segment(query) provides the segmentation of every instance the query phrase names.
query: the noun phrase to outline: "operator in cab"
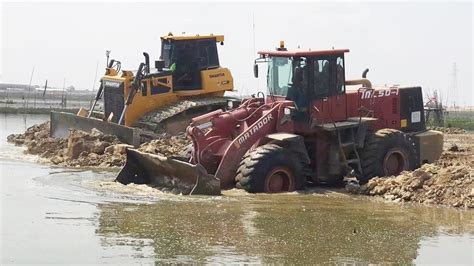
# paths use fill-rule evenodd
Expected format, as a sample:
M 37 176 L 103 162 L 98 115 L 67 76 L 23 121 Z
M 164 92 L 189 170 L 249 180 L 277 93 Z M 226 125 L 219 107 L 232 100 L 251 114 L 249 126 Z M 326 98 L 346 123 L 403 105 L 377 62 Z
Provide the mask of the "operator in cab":
M 304 74 L 305 69 L 299 66 L 295 66 L 292 79 L 292 83 L 287 93 L 286 99 L 294 101 L 297 112 L 294 118 L 297 120 L 302 121 L 307 120 L 308 116 L 308 104 L 309 106 L 308 96 L 304 85 L 308 83 L 304 79 L 305 75 Z
M 195 46 L 189 44 L 185 44 L 185 45 L 178 49 L 176 54 L 172 60 L 172 64 L 170 65 L 170 69 L 173 73 L 173 81 L 176 86 L 188 89 L 199 87 L 200 84 L 199 79 L 199 68 L 196 56 L 195 50 Z

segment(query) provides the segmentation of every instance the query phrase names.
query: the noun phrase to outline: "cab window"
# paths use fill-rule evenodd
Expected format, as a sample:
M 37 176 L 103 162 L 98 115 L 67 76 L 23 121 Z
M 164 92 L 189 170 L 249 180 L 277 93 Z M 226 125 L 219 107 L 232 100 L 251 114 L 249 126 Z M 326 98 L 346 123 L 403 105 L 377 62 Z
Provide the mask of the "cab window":
M 336 59 L 336 86 L 337 94 L 342 94 L 345 92 L 345 88 L 344 63 L 344 58 L 340 56 L 339 55 Z
M 331 75 L 330 64 L 329 60 L 325 59 L 315 59 L 314 62 L 313 71 L 314 83 L 313 85 L 314 95 L 318 98 L 324 97 L 329 95 L 331 80 Z
M 219 66 L 219 62 L 217 52 L 217 48 L 215 40 L 204 40 L 199 42 L 198 60 L 200 69 L 214 68 Z

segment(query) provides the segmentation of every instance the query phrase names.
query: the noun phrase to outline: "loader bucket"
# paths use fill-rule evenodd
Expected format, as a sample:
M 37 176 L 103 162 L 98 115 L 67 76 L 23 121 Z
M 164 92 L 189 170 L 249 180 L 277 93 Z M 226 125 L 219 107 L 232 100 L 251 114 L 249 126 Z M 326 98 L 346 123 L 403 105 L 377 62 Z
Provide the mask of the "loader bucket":
M 220 195 L 220 180 L 212 175 L 208 174 L 205 168 L 199 164 L 195 165 L 175 159 L 153 154 L 146 153 L 133 149 L 126 149 L 126 163 L 118 175 L 115 181 L 125 184 L 133 183 L 138 184 L 147 184 L 158 189 L 171 192 L 176 194 L 201 195 Z
M 76 129 L 88 132 L 95 128 L 106 134 L 116 135 L 122 142 L 132 145 L 136 147 L 140 144 L 140 133 L 139 129 L 129 127 L 110 122 L 103 121 L 99 119 L 83 117 L 70 113 L 52 111 L 50 114 L 50 133 L 51 137 L 60 138 L 67 138 L 69 134 L 69 129 Z

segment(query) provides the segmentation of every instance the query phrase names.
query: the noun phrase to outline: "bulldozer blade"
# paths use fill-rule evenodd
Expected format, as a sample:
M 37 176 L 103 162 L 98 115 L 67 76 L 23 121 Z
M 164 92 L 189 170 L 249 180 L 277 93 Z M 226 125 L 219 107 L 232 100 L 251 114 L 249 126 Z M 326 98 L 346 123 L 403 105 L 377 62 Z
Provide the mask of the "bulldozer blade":
M 140 133 L 138 129 L 100 120 L 95 118 L 91 118 L 80 116 L 74 114 L 62 112 L 56 112 L 52 111 L 50 114 L 50 136 L 57 138 L 67 138 L 69 134 L 69 129 L 76 129 L 88 132 L 95 128 L 104 133 L 114 135 L 121 141 L 136 147 L 140 144 Z
M 164 157 L 159 155 L 141 152 L 134 149 L 126 149 L 126 163 L 118 175 L 115 181 L 125 184 L 133 183 L 138 184 L 146 184 L 164 191 L 169 191 L 176 194 L 201 195 L 220 195 L 221 191 L 219 179 L 212 175 L 207 173 L 206 169 L 200 164 L 194 165 L 186 162 L 171 158 Z

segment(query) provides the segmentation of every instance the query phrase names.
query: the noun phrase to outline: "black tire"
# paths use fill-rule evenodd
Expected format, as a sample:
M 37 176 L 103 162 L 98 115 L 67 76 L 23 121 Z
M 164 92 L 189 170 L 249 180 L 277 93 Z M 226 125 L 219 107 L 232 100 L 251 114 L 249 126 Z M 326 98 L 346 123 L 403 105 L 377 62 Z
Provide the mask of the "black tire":
M 242 160 L 239 166 L 235 180 L 237 188 L 244 189 L 249 192 L 253 193 L 266 192 L 270 193 L 291 191 L 304 189 L 306 185 L 306 177 L 303 170 L 304 166 L 296 154 L 285 148 L 275 144 L 266 144 L 255 149 L 247 153 Z
M 361 183 L 366 183 L 371 177 L 380 176 L 378 177 L 396 175 L 405 170 L 412 170 L 418 167 L 419 165 L 418 155 L 416 149 L 416 145 L 413 139 L 408 135 L 398 130 L 392 129 L 381 129 L 374 133 L 368 133 L 365 142 L 364 147 L 360 152 L 362 170 L 364 175 L 358 178 Z

